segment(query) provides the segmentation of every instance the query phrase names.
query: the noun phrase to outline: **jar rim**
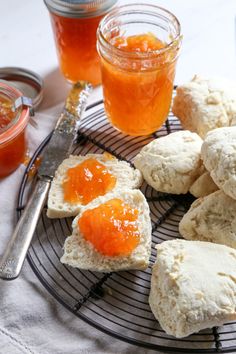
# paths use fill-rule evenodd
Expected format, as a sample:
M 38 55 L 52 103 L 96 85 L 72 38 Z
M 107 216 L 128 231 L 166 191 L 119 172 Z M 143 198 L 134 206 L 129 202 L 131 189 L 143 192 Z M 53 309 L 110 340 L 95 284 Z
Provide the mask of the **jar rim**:
M 181 30 L 181 26 L 179 21 L 177 17 L 173 13 L 166 9 L 162 7 L 156 5 L 144 3 L 133 3 L 131 4 L 123 5 L 115 8 L 104 17 L 100 22 L 97 31 L 97 39 L 100 44 L 105 46 L 110 49 L 116 54 L 125 58 L 132 58 L 147 59 L 154 58 L 161 55 L 175 47 L 177 47 L 181 41 L 182 37 Z M 168 16 L 174 20 L 177 29 L 177 33 L 175 37 L 167 44 L 163 47 L 157 50 L 152 50 L 147 52 L 133 51 L 128 51 L 121 48 L 118 48 L 111 44 L 104 35 L 102 29 L 108 21 L 114 18 L 117 14 L 121 15 L 123 10 L 128 10 L 132 8 L 136 9 L 133 13 L 138 13 L 137 7 L 141 7 L 144 6 L 151 10 L 158 10 L 164 12 Z M 153 11 L 151 12 L 153 16 Z
M 44 2 L 47 7 L 49 11 L 57 15 L 66 17 L 71 18 L 88 18 L 97 16 L 101 15 L 105 13 L 112 7 L 113 7 L 118 0 L 77 0 L 73 1 L 63 0 L 44 0 Z
M 22 131 L 26 126 L 28 122 L 29 118 L 29 107 L 25 106 L 23 106 L 23 108 L 18 112 L 17 117 L 13 119 L 12 124 L 9 125 L 6 130 L 5 130 L 1 133 L 0 131 L 0 145 L 3 144 L 12 139 Z M 0 82 L 0 93 L 3 92 L 7 97 L 7 93 L 13 95 L 15 99 L 23 95 L 19 90 L 3 82 Z

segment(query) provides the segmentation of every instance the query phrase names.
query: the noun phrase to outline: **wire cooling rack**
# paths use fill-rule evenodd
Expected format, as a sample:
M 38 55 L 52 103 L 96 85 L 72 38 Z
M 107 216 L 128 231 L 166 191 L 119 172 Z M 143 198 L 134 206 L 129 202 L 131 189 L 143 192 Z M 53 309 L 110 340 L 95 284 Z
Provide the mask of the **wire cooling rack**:
M 148 302 L 150 287 L 151 268 L 156 258 L 155 244 L 167 240 L 179 238 L 178 225 L 180 220 L 192 201 L 191 195 L 177 196 L 158 193 L 145 183 L 140 187 L 150 205 L 152 225 L 152 250 L 149 268 L 145 271 L 137 271 L 115 272 L 106 274 L 71 268 L 60 263 L 59 259 L 62 255 L 62 249 L 66 236 L 70 235 L 72 218 L 51 220 L 46 217 L 46 206 L 43 211 L 40 219 L 27 257 L 31 267 L 38 278 L 51 295 L 74 315 L 100 330 L 114 337 L 132 344 L 151 349 L 177 353 L 198 353 L 231 352 L 236 350 L 236 322 L 227 324 L 223 327 L 206 330 L 183 339 L 177 339 L 166 334 L 161 328 L 151 312 Z M 99 101 L 88 107 L 80 126 L 77 143 L 74 147 L 72 154 L 102 153 L 106 151 L 114 155 L 118 158 L 130 162 L 140 149 L 153 139 L 181 129 L 180 123 L 174 116 L 170 114 L 166 123 L 159 131 L 148 137 L 129 137 L 120 133 L 112 128 L 106 118 L 102 101 Z M 17 208 L 19 218 L 33 184 L 29 177 L 31 167 L 49 141 L 49 135 L 35 153 L 24 175 L 20 189 Z

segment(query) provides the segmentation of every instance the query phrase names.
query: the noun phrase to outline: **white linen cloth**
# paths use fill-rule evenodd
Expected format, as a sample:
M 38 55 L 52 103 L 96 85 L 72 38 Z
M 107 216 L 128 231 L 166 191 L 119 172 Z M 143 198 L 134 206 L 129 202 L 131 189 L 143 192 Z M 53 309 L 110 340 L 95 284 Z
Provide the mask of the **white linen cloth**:
M 0 353 L 11 354 L 25 353 L 29 354 L 118 353 L 151 353 L 152 351 L 141 349 L 114 339 L 91 327 L 67 311 L 51 297 L 31 271 L 29 265 L 25 262 L 22 274 L 18 279 L 11 282 L 0 281 Z M 57 61 L 49 19 L 47 11 L 42 0 L 10 0 L 0 2 L 0 41 L 1 45 L 0 66 L 19 66 L 34 70 L 44 78 L 45 84 L 44 100 L 36 116 L 39 127 L 38 131 L 29 126 L 29 146 L 31 154 L 52 129 L 62 107 L 68 87 L 57 68 Z M 210 76 L 219 75 L 236 79 L 235 40 L 235 17 L 236 13 L 235 0 L 179 0 L 174 2 L 170 0 L 159 0 L 158 4 L 167 8 L 176 14 L 182 24 L 184 37 L 183 48 L 178 67 L 176 81 L 178 83 L 188 80 L 196 73 Z M 16 200 L 21 180 L 25 166 L 21 166 L 18 170 L 10 176 L 0 181 L 0 255 L 2 255 L 16 223 Z M 96 89 L 89 101 L 94 101 L 101 93 L 101 89 Z

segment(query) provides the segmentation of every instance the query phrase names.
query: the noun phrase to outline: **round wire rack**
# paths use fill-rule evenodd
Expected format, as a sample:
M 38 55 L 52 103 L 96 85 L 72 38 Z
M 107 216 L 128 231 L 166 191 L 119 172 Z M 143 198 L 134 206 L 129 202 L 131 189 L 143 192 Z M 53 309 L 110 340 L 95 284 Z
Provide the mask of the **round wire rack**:
M 58 219 L 47 219 L 46 214 L 46 205 L 43 211 L 36 230 L 27 258 L 31 267 L 38 278 L 51 295 L 61 304 L 72 313 L 98 329 L 116 338 L 141 347 L 168 352 L 181 353 L 200 353 L 231 352 L 236 350 L 236 322 L 227 324 L 222 327 L 205 330 L 182 339 L 177 339 L 165 333 L 153 316 L 148 303 L 150 284 L 151 268 L 156 258 L 155 244 L 168 240 L 180 237 L 178 230 L 178 224 L 183 215 L 189 207 L 193 199 L 190 195 L 181 196 L 169 195 L 157 192 L 144 182 L 140 190 L 144 193 L 150 207 L 152 226 L 152 250 L 149 268 L 145 271 L 137 271 L 115 272 L 106 274 L 71 268 L 59 262 L 63 252 L 62 248 L 66 237 L 71 234 L 71 226 L 72 218 Z M 105 151 L 111 153 L 119 159 L 127 161 L 132 164 L 132 160 L 142 147 L 154 139 L 181 129 L 179 121 L 171 113 L 163 127 L 151 136 L 145 137 L 130 137 L 122 134 L 114 129 L 108 122 L 104 112 L 103 101 L 101 100 L 88 107 L 80 124 L 77 141 L 73 149 L 72 154 L 102 153 Z M 39 147 L 32 158 L 25 172 L 21 185 L 18 198 L 18 216 L 19 218 L 34 182 L 30 176 L 31 167 L 40 155 L 50 139 L 50 134 Z

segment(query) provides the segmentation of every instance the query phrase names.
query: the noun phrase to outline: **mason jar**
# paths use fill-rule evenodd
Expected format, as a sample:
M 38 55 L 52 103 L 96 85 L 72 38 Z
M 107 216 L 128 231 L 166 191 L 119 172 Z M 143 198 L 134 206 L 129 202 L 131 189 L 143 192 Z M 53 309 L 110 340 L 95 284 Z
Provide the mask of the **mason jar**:
M 51 20 L 60 68 L 65 78 L 70 82 L 74 83 L 80 80 L 90 81 L 93 85 L 97 85 L 101 83 L 101 77 L 98 54 L 96 48 L 96 33 L 98 25 L 103 16 L 111 9 L 116 2 L 116 0 L 44 0 L 45 3 L 50 13 Z
M 26 129 L 29 119 L 29 107 L 21 105 L 15 109 L 14 106 L 16 99 L 23 95 L 18 89 L 17 89 L 3 82 L 0 82 L 0 178 L 6 177 L 14 171 L 24 160 L 26 152 L 27 146 Z
M 158 6 L 147 4 L 136 3 L 117 7 L 101 20 L 97 33 L 97 46 L 101 62 L 102 82 L 105 110 L 108 118 L 112 125 L 123 133 L 131 135 L 146 135 L 154 132 L 161 127 L 167 118 L 171 102 L 177 61 L 181 45 L 181 32 L 179 20 L 172 13 Z

